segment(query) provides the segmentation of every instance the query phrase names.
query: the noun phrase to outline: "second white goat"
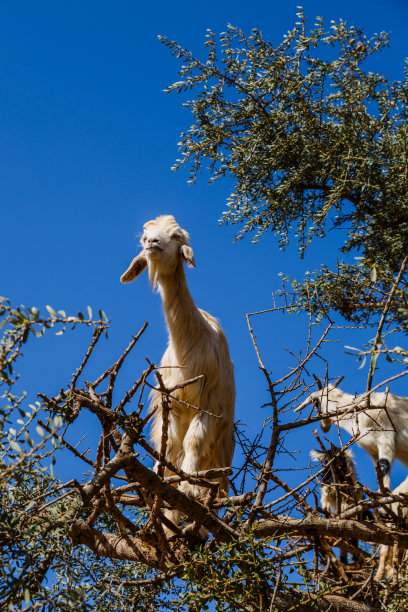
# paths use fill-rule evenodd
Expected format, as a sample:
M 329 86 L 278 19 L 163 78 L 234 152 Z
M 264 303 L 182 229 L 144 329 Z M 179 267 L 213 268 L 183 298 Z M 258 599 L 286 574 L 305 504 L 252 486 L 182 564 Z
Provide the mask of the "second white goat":
M 399 460 L 408 467 L 408 398 L 394 395 L 390 393 L 370 393 L 370 407 L 368 408 L 366 395 L 354 396 L 339 389 L 336 384 L 328 385 L 313 392 L 295 411 L 300 411 L 312 403 L 316 405 L 318 413 L 322 416 L 321 425 L 323 432 L 328 432 L 333 423 L 337 423 L 352 436 L 356 436 L 357 444 L 368 452 L 372 459 L 376 462 L 382 474 L 385 487 L 391 490 L 390 470 L 395 459 Z

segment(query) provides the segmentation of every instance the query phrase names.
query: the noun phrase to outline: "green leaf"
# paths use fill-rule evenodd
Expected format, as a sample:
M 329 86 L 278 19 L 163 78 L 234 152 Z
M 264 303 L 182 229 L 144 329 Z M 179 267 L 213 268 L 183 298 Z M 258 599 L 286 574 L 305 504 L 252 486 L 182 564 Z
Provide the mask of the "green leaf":
M 53 418 L 53 424 L 55 428 L 58 428 L 62 426 L 63 422 L 62 416 L 58 415 Z
M 46 308 L 49 313 L 53 319 L 57 319 L 58 317 L 56 312 L 55 311 L 51 306 L 47 305 L 46 304 Z
M 364 355 L 361 365 L 357 368 L 360 370 L 363 369 L 366 363 L 366 355 Z
M 10 440 L 10 447 L 17 452 L 21 454 L 23 452 L 21 448 L 18 443 L 12 440 L 11 442 Z
M 401 353 L 405 352 L 403 348 L 399 346 L 395 346 L 392 350 L 393 352 L 399 354 L 397 353 Z
M 377 353 L 373 355 L 371 362 L 370 368 L 370 372 L 373 373 L 375 370 L 379 354 Z
M 92 319 L 92 310 L 90 306 L 87 306 L 87 310 L 89 319 Z

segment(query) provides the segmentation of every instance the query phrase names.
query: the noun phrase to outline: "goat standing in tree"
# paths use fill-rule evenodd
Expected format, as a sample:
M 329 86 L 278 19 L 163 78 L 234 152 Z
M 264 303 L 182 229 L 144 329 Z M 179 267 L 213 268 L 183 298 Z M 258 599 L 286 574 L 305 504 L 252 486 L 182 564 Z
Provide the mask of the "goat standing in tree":
M 130 283 L 147 267 L 153 289 L 157 286 L 161 296 L 169 335 L 169 343 L 161 361 L 161 374 L 165 388 L 172 388 L 176 385 L 199 375 L 203 376 L 202 380 L 173 392 L 180 402 L 172 400 L 169 417 L 166 459 L 187 473 L 213 468 L 230 467 L 234 448 L 233 421 L 234 417 L 235 389 L 233 369 L 225 336 L 217 320 L 209 314 L 196 306 L 188 289 L 184 269 L 184 262 L 195 268 L 193 252 L 189 244 L 189 234 L 179 226 L 172 215 L 163 215 L 145 224 L 141 240 L 142 250 L 133 260 L 121 279 L 123 283 Z M 150 409 L 154 413 L 151 437 L 156 450 L 160 451 L 163 423 L 163 409 L 160 391 L 152 391 Z M 185 481 L 180 486 L 181 490 L 191 497 L 197 498 L 202 496 L 202 489 Z M 219 496 L 225 496 L 228 491 L 228 477 L 219 478 Z M 180 513 L 174 510 L 165 514 L 175 523 L 179 520 Z
M 329 385 L 323 388 L 319 380 L 319 389 L 311 394 L 294 412 L 300 411 L 309 404 L 316 404 L 318 412 L 322 417 L 321 424 L 323 432 L 328 432 L 332 424 L 337 423 L 352 436 L 357 436 L 357 444 L 367 451 L 379 468 L 383 477 L 385 487 L 391 490 L 390 471 L 395 458 L 401 461 L 404 465 L 408 466 L 408 398 L 394 395 L 386 392 L 370 394 L 370 407 L 368 407 L 368 399 L 366 394 L 357 397 L 342 391 L 337 387 L 341 379 L 333 385 Z
M 330 442 L 330 448 L 323 451 L 313 450 L 309 453 L 312 459 L 320 462 L 325 469 L 321 477 L 321 507 L 328 513 L 340 514 L 349 508 L 358 505 L 364 498 L 361 486 L 358 481 L 353 455 L 351 449 L 340 449 Z M 371 512 L 366 510 L 359 518 L 363 520 L 372 520 L 373 516 Z M 340 561 L 347 564 L 347 552 L 340 547 Z M 358 543 L 358 539 L 353 539 L 349 542 L 357 548 Z M 352 559 L 357 560 L 354 554 Z
M 356 505 L 364 498 L 358 482 L 353 455 L 350 449 L 340 449 L 330 442 L 330 449 L 324 452 L 313 449 L 310 453 L 310 457 L 315 461 L 320 462 L 325 469 L 321 478 L 321 506 L 327 513 L 341 513 L 349 507 Z

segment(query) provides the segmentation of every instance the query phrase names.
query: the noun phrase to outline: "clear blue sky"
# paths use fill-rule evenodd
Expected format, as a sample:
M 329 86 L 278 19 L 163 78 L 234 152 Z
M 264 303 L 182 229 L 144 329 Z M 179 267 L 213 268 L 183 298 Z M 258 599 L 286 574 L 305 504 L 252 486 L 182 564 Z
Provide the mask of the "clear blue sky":
M 145 355 L 158 363 L 167 339 L 159 296 L 152 293 L 146 275 L 130 286 L 120 285 L 119 278 L 138 248 L 137 237 L 145 221 L 159 214 L 172 214 L 190 234 L 198 268 L 187 273 L 195 303 L 220 319 L 228 337 L 237 377 L 237 417 L 253 433 L 269 412 L 259 407 L 268 399 L 247 330 L 245 313 L 271 307 L 271 293 L 280 286 L 278 271 L 300 277 L 306 269 L 334 261 L 336 254 L 331 240 L 314 248 L 305 262 L 299 262 L 294 251 L 281 254 L 272 235 L 266 235 L 257 246 L 248 241 L 232 244 L 233 230 L 217 227 L 231 184 L 208 185 L 205 173 L 194 187 L 187 186 L 187 172 L 172 173 L 170 168 L 176 158 L 179 133 L 190 125 L 189 113 L 181 106 L 183 98 L 162 93 L 165 87 L 176 80 L 179 63 L 157 39 L 158 34 L 166 35 L 203 57 L 206 28 L 221 32 L 229 22 L 247 31 L 256 26 L 273 42 L 279 43 L 283 34 L 295 24 L 296 2 L 210 0 L 205 3 L 75 1 L 65 2 L 19 2 L 7 0 L 0 4 L 0 167 L 2 260 L 0 293 L 17 303 L 44 308 L 45 304 L 74 313 L 90 304 L 94 309 L 103 308 L 112 320 L 110 337 L 90 365 L 88 379 L 112 362 L 146 318 L 151 325 L 123 374 L 123 386 L 130 385 L 143 366 Z M 376 59 L 375 69 L 393 79 L 401 78 L 406 51 L 407 3 L 402 0 L 350 2 L 307 0 L 302 5 L 311 22 L 319 14 L 327 21 L 341 17 L 371 34 L 382 30 L 391 31 L 391 47 Z M 33 396 L 37 391 L 55 393 L 68 380 L 86 348 L 86 333 L 73 334 L 30 342 L 25 350 L 24 385 Z M 303 320 L 266 314 L 254 323 L 266 363 L 276 378 L 286 373 L 289 362 L 284 347 L 297 351 L 305 343 Z M 356 361 L 344 354 L 344 344 L 360 345 L 371 337 L 369 333 L 344 335 L 328 354 L 333 374 L 347 374 L 342 387 L 352 392 L 364 389 L 367 371 L 358 371 Z M 374 471 L 370 460 L 358 452 L 360 478 L 375 487 Z M 311 430 L 300 433 L 289 446 L 307 453 L 314 444 Z M 92 442 L 92 422 L 85 417 L 76 423 L 71 440 L 88 430 Z M 407 469 L 395 466 L 392 483 L 399 484 Z M 70 466 L 58 464 L 55 471 L 68 478 Z M 403 385 L 395 385 L 393 392 L 405 394 Z

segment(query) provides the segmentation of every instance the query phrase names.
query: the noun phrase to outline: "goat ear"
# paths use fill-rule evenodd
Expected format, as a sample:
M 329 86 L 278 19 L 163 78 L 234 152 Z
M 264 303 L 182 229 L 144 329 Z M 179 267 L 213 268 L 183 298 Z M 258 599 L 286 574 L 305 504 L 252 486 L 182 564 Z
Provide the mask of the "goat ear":
M 133 259 L 130 265 L 124 274 L 120 278 L 121 283 L 128 283 L 132 281 L 143 272 L 147 265 L 147 261 L 144 252 L 142 252 Z
M 191 247 L 187 245 L 181 245 L 180 249 L 181 251 L 182 256 L 189 266 L 196 267 L 195 264 L 193 251 Z
M 311 404 L 315 401 L 313 394 L 312 395 L 308 395 L 310 396 L 296 408 L 294 410 L 295 413 L 302 411 L 305 407 Z

